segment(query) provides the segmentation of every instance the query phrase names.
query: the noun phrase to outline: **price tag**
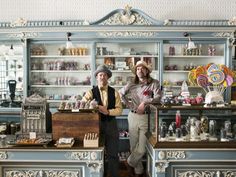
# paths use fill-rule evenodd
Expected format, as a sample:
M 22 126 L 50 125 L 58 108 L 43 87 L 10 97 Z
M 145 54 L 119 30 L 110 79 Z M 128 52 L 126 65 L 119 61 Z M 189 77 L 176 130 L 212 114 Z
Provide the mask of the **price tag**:
M 29 139 L 36 139 L 36 132 L 29 132 Z

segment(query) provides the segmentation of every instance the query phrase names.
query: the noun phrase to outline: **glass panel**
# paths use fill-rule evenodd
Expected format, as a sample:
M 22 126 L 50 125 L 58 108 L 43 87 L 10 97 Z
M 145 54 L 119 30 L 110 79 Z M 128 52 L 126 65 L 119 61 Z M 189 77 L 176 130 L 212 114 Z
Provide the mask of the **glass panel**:
M 11 44 L 4 44 L 0 45 L 0 94 L 1 106 L 7 107 L 11 106 L 16 107 L 20 106 L 20 102 L 22 101 L 23 95 L 23 48 L 21 44 L 17 44 L 13 43 Z

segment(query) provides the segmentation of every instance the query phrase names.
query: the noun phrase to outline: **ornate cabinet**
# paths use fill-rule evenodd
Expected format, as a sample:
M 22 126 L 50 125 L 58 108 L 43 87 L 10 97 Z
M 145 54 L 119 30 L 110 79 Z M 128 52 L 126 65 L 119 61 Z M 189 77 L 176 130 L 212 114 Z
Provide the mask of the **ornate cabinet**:
M 50 147 L 44 148 L 40 147 L 34 148 L 27 147 L 25 148 L 14 148 L 0 149 L 0 168 L 1 166 L 0 175 L 2 177 L 11 177 L 20 176 L 25 177 L 32 176 L 37 177 L 41 176 L 48 177 L 57 176 L 64 177 L 68 176 L 79 177 L 103 177 L 104 166 L 104 162 L 103 155 L 104 157 L 104 152 L 103 148 L 99 148 L 93 149 L 94 148 L 86 149 L 77 147 L 72 149 L 59 149 Z

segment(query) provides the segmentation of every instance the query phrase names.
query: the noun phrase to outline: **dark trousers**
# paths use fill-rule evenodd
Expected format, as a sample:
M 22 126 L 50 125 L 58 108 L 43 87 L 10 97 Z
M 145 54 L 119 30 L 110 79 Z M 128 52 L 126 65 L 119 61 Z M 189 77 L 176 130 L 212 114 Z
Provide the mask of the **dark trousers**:
M 107 158 L 108 162 L 106 163 L 105 161 L 105 175 L 109 174 L 110 176 L 114 177 L 118 177 L 119 160 L 118 155 L 119 137 L 117 123 L 115 118 L 111 118 L 111 119 L 102 120 L 101 123 L 101 137 L 104 143 L 105 147 L 105 151 Z

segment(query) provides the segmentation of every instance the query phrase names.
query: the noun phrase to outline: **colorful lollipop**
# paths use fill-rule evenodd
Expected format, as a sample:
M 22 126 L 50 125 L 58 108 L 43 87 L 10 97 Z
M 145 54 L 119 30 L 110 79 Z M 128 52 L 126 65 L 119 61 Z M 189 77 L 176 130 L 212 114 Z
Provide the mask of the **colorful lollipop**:
M 208 67 L 207 72 L 209 74 L 215 71 L 219 71 L 220 69 L 218 65 L 216 64 L 212 64 Z
M 217 71 L 213 71 L 210 73 L 208 75 L 209 82 L 210 82 L 214 85 L 218 85 L 222 83 L 224 81 L 225 77 L 224 73 L 222 71 L 218 70 Z
M 209 84 L 208 79 L 206 75 L 200 74 L 197 78 L 197 82 L 198 86 L 203 87 L 207 87 Z
M 197 77 L 201 74 L 206 74 L 206 71 L 204 67 L 203 66 L 199 66 L 197 67 L 195 72 Z

